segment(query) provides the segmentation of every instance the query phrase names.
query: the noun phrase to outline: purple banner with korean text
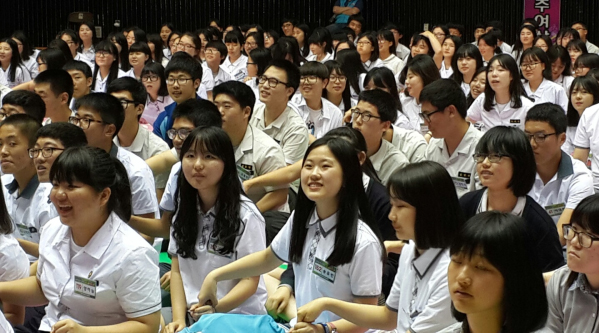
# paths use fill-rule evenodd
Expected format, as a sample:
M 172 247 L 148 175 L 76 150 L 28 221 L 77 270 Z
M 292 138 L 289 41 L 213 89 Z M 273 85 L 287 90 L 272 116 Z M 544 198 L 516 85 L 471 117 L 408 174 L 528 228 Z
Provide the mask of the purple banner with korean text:
M 540 32 L 551 37 L 552 41 L 555 41 L 556 36 L 560 28 L 560 0 L 525 0 L 524 14 L 525 18 L 534 18 L 539 25 Z

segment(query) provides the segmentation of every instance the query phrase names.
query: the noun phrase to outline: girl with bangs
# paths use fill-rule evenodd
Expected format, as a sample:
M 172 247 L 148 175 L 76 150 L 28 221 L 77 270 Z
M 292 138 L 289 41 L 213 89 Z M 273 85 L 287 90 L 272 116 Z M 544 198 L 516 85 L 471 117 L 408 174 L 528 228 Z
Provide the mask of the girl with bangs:
M 442 333 L 499 332 L 506 333 L 529 333 L 542 328 L 547 318 L 547 299 L 541 270 L 534 264 L 534 259 L 531 255 L 524 225 L 525 221 L 511 214 L 490 211 L 476 215 L 467 221 L 454 240 L 450 249 L 451 259 L 447 274 L 450 295 L 452 302 L 452 314 L 459 322 L 439 332 Z
M 329 71 L 329 82 L 323 92 L 323 97 L 328 100 L 340 109 L 344 113 L 357 105 L 357 99 L 352 98 L 348 83 L 348 78 L 345 74 L 339 62 L 335 60 L 330 60 L 325 63 L 325 65 Z
M 167 326 L 167 332 L 178 332 L 199 319 L 203 314 L 219 312 L 224 313 L 257 314 L 265 314 L 266 289 L 259 273 L 252 277 L 245 277 L 222 282 L 215 290 L 215 298 L 213 303 L 198 302 L 198 294 L 202 285 L 210 272 L 256 252 L 264 250 L 266 242 L 264 219 L 257 208 L 243 192 L 238 178 L 233 147 L 228 136 L 222 129 L 215 127 L 200 127 L 191 132 L 184 142 L 181 151 L 181 171 L 178 176 L 175 198 L 175 211 L 172 216 L 171 239 L 169 251 L 172 257 L 172 266 L 170 288 L 173 311 L 173 322 Z
M 587 75 L 589 71 L 595 68 L 599 68 L 599 55 L 595 54 L 587 53 L 589 54 L 583 54 L 579 56 L 573 64 L 574 76 L 579 77 Z
M 489 65 L 492 58 L 497 54 L 501 54 L 502 52 L 501 48 L 498 45 L 498 39 L 496 33 L 491 31 L 482 35 L 481 35 L 477 42 L 477 45 L 479 49 L 483 59 L 483 63 L 485 66 Z
M 347 84 L 349 89 L 351 98 L 357 100 L 359 95 L 363 88 L 363 81 L 367 72 L 362 64 L 359 53 L 356 50 L 348 49 L 339 51 L 336 56 L 336 57 L 347 80 Z
M 523 52 L 534 46 L 534 40 L 537 35 L 537 30 L 534 25 L 526 24 L 520 28 L 519 32 L 518 37 L 515 44 L 511 54 L 516 60 L 517 64 L 520 65 L 522 60 Z
M 393 73 L 393 75 L 398 75 L 401 71 L 405 65 L 402 59 L 398 58 L 395 54 L 396 50 L 396 43 L 394 34 L 391 30 L 383 29 L 384 30 L 379 30 L 377 34 L 378 42 L 379 59 L 382 61 L 383 66 L 389 68 Z
M 357 50 L 360 55 L 360 59 L 364 67 L 367 72 L 375 68 L 383 66 L 382 62 L 379 58 L 379 53 L 378 40 L 376 35 L 372 32 L 365 32 L 357 36 L 356 42 Z
M 119 56 L 118 61 L 119 59 L 119 69 L 120 69 L 126 72 L 129 71 L 131 67 L 129 63 L 129 49 L 126 37 L 122 33 L 118 32 L 114 32 L 109 34 L 107 39 L 114 44 L 117 48 Z M 93 68 L 93 62 L 91 67 Z
M 571 60 L 567 51 L 565 48 L 559 45 L 551 46 L 547 52 L 551 66 L 552 81 L 562 86 L 567 93 L 569 93 L 572 82 L 575 78 L 572 76 L 571 65 L 572 65 Z
M 22 62 L 17 43 L 11 38 L 6 38 L 1 40 L 0 41 L 0 84 L 13 88 L 20 84 L 31 81 L 31 76 L 29 72 Z
M 144 110 L 139 123 L 145 123 L 150 126 L 154 123 L 159 114 L 164 111 L 165 107 L 173 103 L 174 102 L 168 93 L 164 68 L 158 62 L 150 62 L 144 66 L 141 75 L 141 81 L 145 88 L 148 94 Z
M 307 41 L 307 43 L 312 54 L 306 57 L 306 61 L 317 61 L 321 63 L 325 63 L 325 62 L 333 59 L 333 55 L 332 38 L 330 32 L 325 28 L 316 28 L 312 34 Z
M 410 49 L 410 53 L 408 57 L 405 61 L 406 65 L 398 75 L 396 75 L 397 81 L 401 89 L 403 89 L 407 75 L 407 67 L 414 57 L 424 54 L 428 55 L 432 58 L 437 50 L 439 50 L 441 47 L 437 40 L 431 32 L 424 32 L 422 33 L 416 33 L 412 36 L 411 40 Z
M 537 47 L 532 47 L 527 49 L 522 53 L 520 69 L 525 80 L 524 88 L 528 96 L 534 101 L 534 105 L 545 103 L 552 103 L 560 106 L 566 112 L 568 105 L 568 97 L 564 89 L 559 85 L 551 81 L 551 69 L 549 59 L 546 53 L 541 49 Z
M 576 60 L 580 55 L 587 54 L 589 53 L 586 47 L 586 44 L 579 39 L 574 39 L 567 43 L 567 44 L 566 48 L 570 56 L 571 62 L 574 66 L 574 64 Z
M 469 92 L 467 96 L 467 101 L 468 109 L 472 105 L 475 100 L 485 91 L 487 83 L 487 74 L 486 76 L 487 68 L 483 66 L 478 68 L 474 74 L 472 79 L 469 85 Z
M 456 58 L 456 52 L 463 44 L 460 38 L 455 36 L 450 35 L 445 37 L 441 46 L 440 50 L 436 52 L 433 58 L 439 70 L 440 74 L 443 79 L 451 77 L 454 72 L 452 65 L 454 62 L 454 58 Z
M 572 156 L 575 148 L 574 144 L 574 140 L 580 119 L 584 111 L 591 106 L 599 103 L 599 82 L 591 76 L 576 77 L 572 83 L 572 85 L 567 112 L 568 126 L 566 132 L 566 140 L 561 149 Z
M 126 71 L 126 76 L 132 77 L 138 80 L 141 80 L 141 73 L 145 65 L 152 62 L 152 56 L 151 51 L 147 43 L 143 42 L 135 42 L 130 46 L 129 51 L 129 58 L 128 60 L 131 68 L 127 73 Z
M 111 42 L 107 40 L 105 40 L 98 43 L 95 47 L 95 63 L 92 82 L 93 92 L 105 92 L 110 83 L 118 78 L 127 76 L 123 70 L 119 69 L 118 50 L 116 46 Z
M 470 84 L 474 78 L 476 73 L 483 65 L 482 57 L 478 48 L 471 44 L 466 44 L 459 47 L 452 58 L 451 65 L 453 73 L 450 77 L 459 84 L 467 97 L 470 92 Z
M 440 79 L 440 74 L 432 58 L 427 55 L 418 55 L 408 62 L 404 70 L 406 70 L 405 88 L 402 94 L 400 94 L 400 101 L 402 105 L 402 110 L 410 121 L 410 126 L 417 129 L 423 135 L 428 132 L 428 127 L 424 124 L 424 120 L 420 118 L 421 106 L 419 100 L 420 94 L 426 85 Z

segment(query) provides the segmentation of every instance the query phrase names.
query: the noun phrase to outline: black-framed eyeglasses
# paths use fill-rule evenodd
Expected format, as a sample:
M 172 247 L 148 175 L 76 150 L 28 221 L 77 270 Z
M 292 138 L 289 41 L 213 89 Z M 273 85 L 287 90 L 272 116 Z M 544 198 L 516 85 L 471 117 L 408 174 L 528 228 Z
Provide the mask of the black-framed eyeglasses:
M 330 81 L 332 82 L 339 81 L 340 83 L 345 82 L 347 81 L 347 77 L 343 75 L 331 75 L 329 78 Z
M 33 148 L 28 150 L 29 156 L 31 159 L 36 158 L 40 155 L 40 151 L 44 158 L 48 158 L 52 156 L 55 150 L 56 151 L 63 151 L 66 149 L 59 148 L 48 147 L 40 149 L 35 149 Z
M 319 77 L 315 75 L 307 75 L 305 76 L 301 76 L 300 79 L 300 83 L 309 84 L 314 84 L 318 82 Z
M 135 106 L 135 101 L 126 99 L 119 99 L 119 101 L 123 107 L 123 109 L 127 109 L 129 104 L 134 104 Z
M 159 80 L 159 76 L 155 75 L 145 75 L 147 76 L 143 76 L 142 79 L 143 82 L 155 82 Z
M 179 85 L 183 85 L 187 83 L 188 81 L 192 81 L 194 79 L 190 78 L 168 78 L 167 77 L 166 82 L 168 85 L 174 85 L 176 81 Z
M 183 129 L 170 129 L 167 131 L 167 135 L 169 139 L 174 140 L 177 135 L 181 140 L 185 140 L 190 133 L 192 132 L 192 130 L 181 128 Z
M 572 241 L 576 235 L 577 236 L 579 245 L 584 248 L 589 248 L 592 246 L 593 242 L 599 240 L 599 237 L 594 236 L 587 233 L 583 231 L 578 231 L 574 230 L 572 224 L 566 224 L 562 226 L 563 228 L 563 237 L 568 241 Z
M 431 122 L 430 116 L 431 117 L 433 114 L 444 111 L 442 110 L 444 109 L 439 109 L 434 111 L 426 113 L 423 112 L 419 113 L 420 118 L 428 122 Z
M 521 69 L 526 70 L 531 70 L 536 68 L 540 63 L 538 61 L 537 63 L 523 64 L 520 65 Z
M 287 88 L 288 84 L 289 83 L 281 81 L 275 78 L 270 78 L 264 75 L 263 75 L 259 77 L 259 84 L 261 84 L 263 85 L 268 82 L 269 87 L 271 88 L 275 88 L 278 84 L 282 84 L 286 86 Z
M 476 163 L 481 163 L 486 159 L 488 158 L 489 162 L 493 163 L 497 163 L 504 157 L 508 155 L 496 154 L 495 154 L 475 153 L 474 155 L 473 153 L 473 159 L 474 159 Z
M 90 127 L 90 123 L 93 122 L 104 124 L 104 122 L 103 121 L 87 118 L 69 117 L 69 123 L 76 125 L 83 129 L 87 129 Z
M 363 122 L 368 122 L 371 118 L 380 119 L 381 119 L 380 116 L 375 116 L 373 115 L 369 112 L 360 112 L 360 109 L 356 108 L 355 107 L 352 111 L 353 120 L 354 119 L 358 119 L 356 118 L 361 117 Z
M 216 50 L 218 49 L 208 48 L 210 49 L 205 49 L 204 53 L 207 54 L 213 54 L 220 51 Z
M 107 51 L 98 51 L 94 54 L 97 56 L 101 57 L 105 57 L 113 54 Z
M 544 142 L 546 138 L 553 135 L 557 135 L 557 133 L 547 133 L 549 134 L 541 133 L 537 133 L 531 134 L 527 132 L 525 132 L 526 136 L 527 136 L 529 141 L 533 140 L 534 138 L 534 142 L 538 144 Z

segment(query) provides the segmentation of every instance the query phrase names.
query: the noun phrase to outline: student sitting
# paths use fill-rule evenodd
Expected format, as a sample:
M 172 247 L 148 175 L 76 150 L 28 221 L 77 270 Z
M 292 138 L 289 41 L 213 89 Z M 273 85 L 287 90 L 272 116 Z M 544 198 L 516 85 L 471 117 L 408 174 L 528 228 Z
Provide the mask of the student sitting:
M 156 62 L 152 62 L 143 67 L 141 77 L 141 81 L 146 89 L 148 95 L 142 116 L 141 115 L 140 123 L 149 130 L 153 131 L 153 126 L 159 114 L 163 112 L 167 106 L 173 103 L 173 99 L 169 96 L 164 67 Z
M 46 115 L 43 124 L 47 124 L 53 122 L 67 122 L 72 113 L 69 107 L 73 93 L 74 87 L 72 78 L 65 70 L 59 69 L 49 69 L 40 73 L 34 80 L 35 86 L 34 90 L 36 94 L 40 95 L 46 104 Z
M 227 48 L 223 42 L 219 41 L 209 41 L 206 45 L 205 51 L 204 52 L 206 56 L 206 61 L 202 65 L 204 71 L 212 75 L 214 82 L 214 87 L 222 83 L 232 80 L 230 74 L 221 66 L 224 62 L 226 58 L 227 54 Z
M 40 96 L 33 92 L 22 90 L 16 90 L 5 95 L 2 101 L 2 107 L 0 110 L 0 122 L 10 116 L 17 114 L 27 114 L 34 118 L 38 122 L 42 123 L 45 116 L 46 105 Z
M 520 67 L 523 77 L 526 81 L 523 86 L 528 96 L 534 100 L 534 104 L 551 103 L 559 105 L 566 113 L 568 106 L 568 97 L 564 89 L 559 84 L 555 83 L 551 80 L 551 65 L 548 56 L 542 49 L 536 47 L 532 47 L 522 52 L 522 61 Z
M 73 110 L 77 98 L 80 98 L 92 92 L 91 88 L 93 76 L 90 67 L 85 63 L 81 61 L 74 60 L 69 62 L 63 66 L 63 70 L 67 71 L 71 77 L 73 82 L 73 92 L 70 104 L 69 105 L 69 109 Z

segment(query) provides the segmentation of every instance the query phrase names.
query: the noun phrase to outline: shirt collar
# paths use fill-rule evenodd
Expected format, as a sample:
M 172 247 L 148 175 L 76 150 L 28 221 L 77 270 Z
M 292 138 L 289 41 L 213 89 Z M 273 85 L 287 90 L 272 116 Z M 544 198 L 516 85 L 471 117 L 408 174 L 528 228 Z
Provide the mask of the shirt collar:
M 293 112 L 293 110 L 291 110 L 288 104 L 285 109 L 278 118 L 274 121 L 268 126 L 265 127 L 274 127 L 278 129 L 279 129 L 284 125 L 287 120 L 288 116 L 287 115 L 288 112 Z M 266 109 L 266 106 L 265 106 L 263 115 Z
M 239 145 L 235 150 L 235 158 L 236 162 L 239 161 L 244 154 L 244 152 L 249 151 L 253 149 L 253 127 L 249 124 L 248 124 L 243 138 Z
M 383 161 L 387 153 L 387 147 L 385 144 L 385 140 L 381 140 L 381 143 L 378 151 L 370 157 L 370 159 L 373 165 L 374 169 L 378 172 L 380 171 Z
M 574 174 L 572 159 L 566 152 L 562 151 L 561 152 L 561 159 L 558 167 L 557 176 L 560 179 L 562 179 L 573 174 Z
M 467 131 L 464 135 L 464 136 L 460 142 L 454 153 L 456 152 L 460 154 L 468 154 L 471 146 L 472 146 L 472 140 L 477 137 L 476 136 L 476 135 L 479 131 L 474 127 L 472 123 L 470 123 Z M 443 144 L 438 147 L 443 151 L 447 150 L 446 149 L 445 139 L 443 139 Z
M 589 284 L 585 274 L 579 273 L 577 278 L 575 282 L 570 286 L 569 290 L 571 291 L 577 288 L 581 290 L 583 293 L 588 294 L 599 295 L 599 291 L 595 290 L 593 290 L 591 286 Z
M 323 220 L 319 218 L 315 207 L 311 216 L 307 226 L 308 228 L 313 225 L 317 223 L 321 233 L 326 238 L 327 235 L 330 234 L 333 229 L 336 228 L 338 211 L 329 217 Z
M 114 144 L 113 143 L 109 152 L 110 156 L 114 158 L 118 157 L 117 156 L 118 150 L 118 146 Z
M 511 214 L 521 217 L 526 204 L 526 196 L 522 196 L 517 198 L 517 202 L 515 206 L 511 212 Z M 486 212 L 488 209 L 488 190 L 489 189 L 485 188 L 482 195 L 481 200 L 479 203 L 479 205 L 477 213 Z
M 21 198 L 22 197 L 26 199 L 31 199 L 35 193 L 40 183 L 39 182 L 37 174 L 36 174 L 29 182 L 22 192 L 17 197 L 17 198 Z M 16 179 L 13 179 L 13 181 L 5 186 L 11 195 L 19 189 L 19 184 L 18 184 Z
M 412 260 L 412 264 L 419 278 L 422 279 L 427 273 L 443 252 L 443 249 L 432 248 L 424 251 L 421 255 L 416 258 Z M 414 251 L 417 251 L 416 247 L 414 247 Z
M 138 130 L 133 142 L 129 148 L 130 151 L 135 152 L 141 152 L 143 147 L 144 143 L 148 137 L 149 133 L 146 129 L 141 126 L 138 126 Z

